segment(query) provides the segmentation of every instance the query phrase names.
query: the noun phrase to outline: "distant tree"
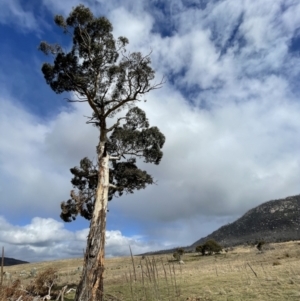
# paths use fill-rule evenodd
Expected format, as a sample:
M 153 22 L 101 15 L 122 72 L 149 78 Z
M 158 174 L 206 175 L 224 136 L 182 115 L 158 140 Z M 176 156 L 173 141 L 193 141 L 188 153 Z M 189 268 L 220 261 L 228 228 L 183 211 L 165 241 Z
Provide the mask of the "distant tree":
M 263 245 L 265 245 L 265 241 L 262 240 L 258 242 L 256 248 L 260 251 L 262 251 Z
M 196 249 L 197 252 L 201 252 L 203 254 L 201 255 L 209 254 L 207 255 L 212 255 L 214 253 L 220 253 L 222 250 L 222 246 L 218 244 L 215 240 L 208 240 L 202 245 L 197 246 Z
M 173 257 L 175 260 L 179 260 L 179 257 L 177 252 L 175 252 L 173 253 Z
M 186 251 L 182 248 L 178 248 L 176 251 L 176 252 L 173 253 L 173 256 L 176 260 L 181 261 L 182 256 L 185 252 Z
M 182 248 L 178 248 L 177 251 L 178 257 L 178 259 L 180 262 L 183 255 L 185 252 L 186 251 Z
M 201 253 L 203 255 L 204 255 L 203 252 L 203 247 L 204 246 L 200 245 L 196 247 L 196 252 Z
M 152 84 L 155 72 L 151 67 L 150 55 L 144 56 L 137 52 L 126 54 L 125 47 L 128 42 L 127 38 L 121 37 L 115 40 L 112 33 L 112 24 L 104 17 L 94 17 L 91 11 L 83 5 L 79 5 L 72 10 L 66 19 L 58 14 L 55 18 L 55 23 L 60 27 L 67 38 L 72 40 L 72 48 L 68 53 L 58 44 L 51 45 L 46 42 L 41 42 L 39 49 L 47 55 L 53 55 L 53 64 L 43 63 L 42 70 L 46 81 L 55 93 L 72 92 L 76 95 L 76 99 L 68 99 L 69 102 L 86 102 L 92 108 L 92 113 L 87 122 L 94 125 L 99 131 L 99 139 L 97 147 L 97 161 L 94 166 L 92 161 L 87 158 L 81 159 L 80 166 L 70 169 L 73 176 L 72 183 L 75 189 L 71 191 L 71 198 L 61 204 L 61 218 L 65 221 L 73 221 L 78 214 L 91 221 L 84 261 L 84 266 L 81 279 L 76 292 L 75 300 L 103 300 L 103 287 L 104 255 L 107 203 L 116 195 L 121 196 L 124 192 L 132 193 L 136 190 L 144 188 L 149 184 L 153 184 L 152 176 L 137 167 L 136 158 L 141 158 L 147 163 L 159 164 L 163 155 L 161 150 L 165 141 L 165 137 L 157 127 L 149 127 L 149 123 L 144 112 L 136 106 L 136 102 L 142 100 L 145 94 L 161 87 L 162 83 Z M 108 127 L 108 119 L 127 108 L 127 112 Z
M 222 250 L 222 246 L 215 241 L 216 240 L 208 240 L 203 246 L 205 250 L 206 251 L 210 254 L 215 253 L 220 253 Z

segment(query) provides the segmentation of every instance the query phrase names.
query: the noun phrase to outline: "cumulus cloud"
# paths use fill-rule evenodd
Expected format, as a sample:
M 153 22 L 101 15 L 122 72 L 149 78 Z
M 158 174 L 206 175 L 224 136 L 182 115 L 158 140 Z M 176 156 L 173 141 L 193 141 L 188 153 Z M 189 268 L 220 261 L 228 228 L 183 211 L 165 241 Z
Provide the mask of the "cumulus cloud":
M 295 136 L 299 131 L 300 125 L 297 115 L 299 111 L 299 105 L 276 103 L 276 98 L 272 99 L 273 107 L 268 104 L 264 109 L 263 102 L 246 103 L 242 105 L 228 105 L 212 111 L 199 110 L 185 104 L 183 100 L 175 100 L 177 95 L 169 91 L 163 92 L 159 91 L 157 96 L 164 99 L 165 103 L 153 99 L 149 100 L 148 115 L 151 121 L 158 126 L 166 135 L 167 139 L 164 151 L 164 157 L 159 167 L 142 166 L 151 170 L 158 180 L 158 186 L 154 186 L 136 195 L 130 196 L 126 202 L 120 202 L 120 206 L 127 211 L 131 210 L 142 219 L 175 220 L 185 217 L 187 219 L 199 215 L 223 215 L 238 214 L 250 207 L 264 200 L 298 193 L 297 182 L 299 178 L 299 143 Z M 141 198 L 145 201 L 136 201 Z M 148 107 L 147 102 L 143 107 Z
M 30 223 L 23 226 L 11 225 L 5 218 L 0 216 L 0 241 L 1 245 L 5 246 L 5 256 L 32 262 L 44 260 L 53 260 L 61 258 L 82 257 L 83 250 L 86 246 L 86 241 L 89 229 L 84 229 L 77 231 L 72 231 L 66 230 L 63 223 L 51 218 L 44 219 L 37 217 L 33 218 Z M 142 237 L 137 236 L 129 237 L 123 235 L 118 229 L 117 231 L 106 231 L 106 238 L 105 252 L 107 257 L 124 256 L 129 256 L 129 245 L 134 254 L 138 254 L 159 248 L 163 247 L 163 245 L 151 245 L 147 242 L 144 242 Z
M 59 216 L 59 202 L 67 199 L 71 189 L 69 168 L 79 164 L 80 159 L 86 156 L 94 158 L 97 141 L 97 132 L 85 124 L 86 119 L 83 115 L 90 112 L 84 107 L 80 112 L 75 105 L 70 112 L 63 111 L 52 120 L 45 121 L 30 113 L 16 100 L 7 95 L 1 97 L 0 128 L 1 141 L 0 142 L 1 186 L 3 199 L 6 203 L 5 212 L 12 216 L 22 216 L 25 209 L 30 211 L 32 215 L 49 216 Z M 15 120 L 11 122 L 12 115 Z

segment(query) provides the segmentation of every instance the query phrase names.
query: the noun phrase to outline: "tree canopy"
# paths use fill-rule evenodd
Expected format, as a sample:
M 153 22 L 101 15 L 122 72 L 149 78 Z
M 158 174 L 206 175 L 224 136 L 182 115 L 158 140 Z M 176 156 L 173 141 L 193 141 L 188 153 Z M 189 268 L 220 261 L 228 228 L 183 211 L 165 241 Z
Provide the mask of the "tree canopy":
M 41 42 L 39 49 L 47 55 L 54 55 L 54 64 L 43 63 L 42 70 L 46 81 L 56 93 L 69 92 L 75 92 L 75 99 L 68 99 L 69 102 L 87 102 L 93 111 L 87 122 L 92 124 L 100 130 L 100 142 L 97 148 L 98 153 L 116 158 L 110 162 L 109 179 L 110 183 L 108 200 L 110 200 L 115 196 L 121 196 L 124 192 L 132 194 L 134 190 L 144 188 L 149 184 L 153 184 L 152 176 L 137 167 L 137 159 L 142 158 L 144 162 L 158 164 L 163 156 L 161 149 L 165 141 L 165 137 L 157 127 L 150 127 L 145 112 L 135 105 L 135 101 L 140 101 L 147 92 L 161 87 L 163 81 L 157 84 L 152 84 L 155 73 L 151 66 L 150 55 L 143 56 L 138 52 L 127 54 L 125 47 L 128 43 L 128 39 L 120 36 L 116 41 L 112 35 L 113 26 L 106 17 L 95 17 L 90 10 L 82 5 L 75 7 L 66 19 L 59 15 L 55 17 L 55 23 L 62 29 L 64 34 L 72 38 L 73 44 L 69 52 L 65 51 L 61 45 Z M 70 194 L 71 199 L 61 203 L 61 218 L 68 222 L 74 220 L 78 214 L 87 219 L 91 219 L 94 207 L 98 177 L 99 161 L 94 165 L 90 159 L 84 157 L 80 162 L 79 167 L 70 168 L 73 177 L 71 181 L 74 188 Z M 113 117 L 124 108 L 129 109 L 126 115 L 120 118 L 111 126 L 107 127 L 107 118 Z
M 144 112 L 137 107 L 133 107 L 126 115 L 126 123 L 119 127 L 116 127 L 109 138 L 107 138 L 107 147 L 106 151 L 115 158 L 119 159 L 123 158 L 123 161 L 112 160 L 109 171 L 109 181 L 111 185 L 109 189 L 108 196 L 109 202 L 115 196 L 121 196 L 125 193 L 132 193 L 136 190 L 144 189 L 148 185 L 154 183 L 153 177 L 145 171 L 138 168 L 136 162 L 136 157 L 145 159 L 143 162 L 159 164 L 163 154 L 161 149 L 165 141 L 164 136 L 157 127 L 149 127 L 149 123 Z M 75 219 L 78 214 L 89 220 L 92 216 L 96 194 L 96 189 L 98 182 L 98 165 L 93 165 L 92 161 L 86 157 L 80 161 L 80 166 L 69 169 L 74 176 L 71 182 L 76 191 L 72 190 L 70 196 L 72 197 L 67 201 L 61 203 L 61 217 L 64 221 L 69 222 Z
M 200 245 L 196 247 L 196 252 L 202 253 L 202 255 L 209 254 L 207 255 L 212 255 L 214 253 L 220 253 L 222 250 L 222 246 L 218 244 L 215 240 L 211 239 L 207 241 L 202 245 Z
M 46 81 L 56 93 L 69 92 L 75 92 L 78 99 L 68 101 L 88 102 L 93 110 L 92 122 L 99 126 L 104 127 L 104 122 L 107 117 L 111 117 L 128 105 L 137 100 L 141 100 L 143 95 L 150 91 L 161 87 L 162 81 L 157 84 L 152 84 L 155 74 L 154 70 L 151 67 L 150 55 L 142 56 L 140 52 L 126 53 L 125 47 L 129 42 L 127 38 L 121 37 L 115 40 L 112 33 L 113 27 L 109 20 L 104 17 L 95 18 L 90 10 L 82 5 L 75 7 L 66 19 L 59 15 L 55 17 L 55 23 L 63 30 L 64 34 L 72 37 L 73 45 L 69 52 L 65 51 L 62 46 L 55 44 L 49 44 L 44 41 L 40 43 L 39 49 L 47 55 L 54 55 L 54 64 L 44 63 L 42 67 L 42 71 Z

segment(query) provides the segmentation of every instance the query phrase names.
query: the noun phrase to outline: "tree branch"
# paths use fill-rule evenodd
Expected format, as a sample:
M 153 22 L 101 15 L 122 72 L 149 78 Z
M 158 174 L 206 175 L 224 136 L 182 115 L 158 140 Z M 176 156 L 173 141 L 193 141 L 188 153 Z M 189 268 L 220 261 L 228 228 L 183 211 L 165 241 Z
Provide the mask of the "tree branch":
M 114 125 L 107 129 L 107 132 L 109 132 L 113 130 L 120 125 L 120 120 L 125 119 L 127 119 L 127 117 L 120 117 L 122 118 L 118 118 L 116 123 Z
M 112 188 L 119 190 L 118 189 L 120 188 L 112 184 L 109 184 L 109 187 Z
M 86 100 L 73 100 L 68 98 L 64 98 L 64 100 L 68 100 L 67 101 L 72 103 L 73 102 L 87 102 L 87 98 Z
M 120 160 L 121 158 L 121 156 L 109 156 L 109 160 Z

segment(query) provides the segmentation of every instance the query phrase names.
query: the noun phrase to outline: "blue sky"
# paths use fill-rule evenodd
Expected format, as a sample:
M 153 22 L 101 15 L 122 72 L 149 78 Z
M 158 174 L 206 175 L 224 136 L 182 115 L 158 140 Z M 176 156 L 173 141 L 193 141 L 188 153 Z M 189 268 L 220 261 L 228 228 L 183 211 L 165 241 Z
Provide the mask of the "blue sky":
M 40 1 L 0 0 L 0 29 L 1 35 L 0 58 L 0 177 L 1 204 L 0 217 L 0 245 L 5 246 L 6 256 L 31 261 L 38 261 L 81 256 L 88 231 L 88 222 L 80 218 L 68 225 L 60 220 L 60 202 L 69 198 L 71 176 L 69 169 L 77 165 L 84 156 L 94 158 L 98 135 L 96 128 L 85 124 L 85 116 L 91 112 L 87 104 L 69 104 L 64 99 L 65 95 L 56 95 L 45 82 L 40 69 L 42 64 L 47 58 L 37 50 L 40 41 L 57 42 L 69 47 L 52 21 L 55 14 L 68 15 L 72 7 L 81 3 L 87 5 L 98 16 L 105 15 L 113 24 L 115 37 L 126 36 L 129 40 L 128 50 L 151 54 L 157 82 L 165 75 L 166 82 L 162 89 L 151 92 L 139 106 L 146 111 L 150 124 L 158 126 L 166 137 L 163 160 L 159 166 L 141 165 L 157 179 L 157 184 L 137 193 L 114 199 L 109 203 L 106 256 L 128 255 L 130 244 L 135 253 L 190 244 L 221 226 L 238 218 L 249 209 L 266 201 L 300 193 L 300 94 L 300 3 L 291 0 L 199 1 L 188 0 L 94 1 L 68 1 L 46 0 Z

